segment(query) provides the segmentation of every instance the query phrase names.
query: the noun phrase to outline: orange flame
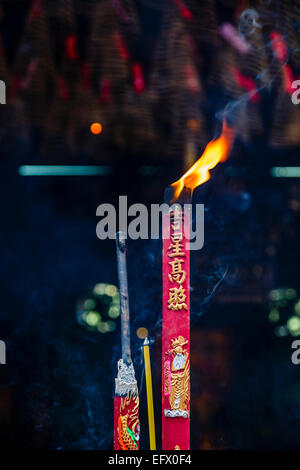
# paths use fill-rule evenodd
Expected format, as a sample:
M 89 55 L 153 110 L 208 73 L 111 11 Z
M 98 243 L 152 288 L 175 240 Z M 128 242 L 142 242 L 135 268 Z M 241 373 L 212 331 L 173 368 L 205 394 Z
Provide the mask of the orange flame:
M 180 195 L 184 187 L 193 190 L 198 186 L 204 183 L 210 179 L 210 170 L 214 168 L 219 162 L 225 162 L 227 159 L 231 150 L 235 134 L 235 130 L 226 123 L 224 118 L 221 135 L 216 139 L 214 139 L 208 143 L 202 155 L 180 179 L 172 184 L 170 185 L 175 188 L 174 196 L 172 202 L 176 201 Z

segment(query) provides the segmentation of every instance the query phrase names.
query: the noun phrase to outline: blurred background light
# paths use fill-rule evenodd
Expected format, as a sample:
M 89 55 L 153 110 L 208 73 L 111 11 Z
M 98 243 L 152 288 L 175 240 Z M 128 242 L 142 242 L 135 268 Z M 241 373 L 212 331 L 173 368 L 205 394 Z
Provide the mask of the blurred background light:
M 116 329 L 116 325 L 115 322 L 109 321 L 105 321 L 107 322 L 100 322 L 97 326 L 97 328 L 99 332 L 104 334 L 110 332 L 114 331 Z
M 120 315 L 120 297 L 118 288 L 115 285 L 107 283 L 97 283 L 89 292 L 87 297 L 78 301 L 76 311 L 77 320 L 79 324 L 86 327 L 90 331 L 94 331 L 102 333 L 107 333 L 115 331 L 117 327 L 117 320 Z
M 108 314 L 110 318 L 114 319 L 118 317 L 119 317 L 120 313 L 120 308 L 116 306 L 113 306 L 109 308 Z
M 90 326 L 95 326 L 101 321 L 101 317 L 99 313 L 95 311 L 91 311 L 87 313 L 86 318 L 86 323 Z
M 21 176 L 93 176 L 106 175 L 110 174 L 111 170 L 110 166 L 104 165 L 23 165 L 19 167 L 18 171 Z
M 91 133 L 95 135 L 98 135 L 102 133 L 103 128 L 101 124 L 97 122 L 91 124 L 90 129 Z
M 300 318 L 297 316 L 293 316 L 289 318 L 287 322 L 287 327 L 289 331 L 293 336 L 297 336 L 300 335 Z
M 86 310 L 90 310 L 94 309 L 96 305 L 96 301 L 94 299 L 88 298 L 90 299 L 86 299 L 84 303 L 84 307 Z
M 295 311 L 296 314 L 299 315 L 300 315 L 300 298 L 296 303 L 294 307 Z
M 106 284 L 100 283 L 95 285 L 93 291 L 94 295 L 100 296 L 104 294 L 105 292 Z
M 117 294 L 117 287 L 113 285 L 107 285 L 105 289 L 105 294 L 109 296 L 113 296 L 112 297 Z
M 293 299 L 297 297 L 297 293 L 295 289 L 291 288 L 287 288 L 289 289 L 286 289 L 285 294 L 287 299 Z
M 275 323 L 279 320 L 280 316 L 280 315 L 277 309 L 273 309 L 269 314 L 269 320 L 270 322 Z
M 271 168 L 270 172 L 273 177 L 285 177 L 296 178 L 300 177 L 300 166 L 298 167 L 275 167 Z
M 147 328 L 143 327 L 139 327 L 136 331 L 136 333 L 137 337 L 141 339 L 145 339 L 148 335 L 148 331 Z
M 280 326 L 276 327 L 274 331 L 276 336 L 281 337 L 287 336 L 289 332 L 288 331 L 287 327 L 282 325 L 283 326 Z

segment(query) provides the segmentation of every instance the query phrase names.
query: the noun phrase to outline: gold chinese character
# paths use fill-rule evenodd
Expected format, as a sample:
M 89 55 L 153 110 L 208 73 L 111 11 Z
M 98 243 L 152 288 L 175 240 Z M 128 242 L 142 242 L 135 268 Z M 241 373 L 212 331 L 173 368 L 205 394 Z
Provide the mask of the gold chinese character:
M 187 306 L 185 302 L 186 297 L 185 290 L 182 286 L 181 284 L 179 288 L 175 287 L 169 289 L 169 293 L 168 308 L 171 310 L 176 310 L 176 311 L 184 309 L 187 310 Z
M 180 286 L 185 281 L 186 277 L 186 273 L 182 268 L 182 262 L 183 264 L 185 260 L 176 258 L 174 260 L 168 263 L 172 268 L 172 274 L 168 275 L 170 282 L 176 281 Z
M 167 254 L 170 257 L 181 256 L 185 256 L 185 254 L 182 250 L 183 244 L 182 242 L 183 238 L 182 232 L 181 234 L 174 236 L 176 235 L 172 235 L 171 238 L 172 243 L 169 245 L 168 250 L 172 250 L 172 252 Z
M 175 233 L 180 234 L 182 231 L 182 220 L 180 219 L 175 219 L 173 224 L 171 224 L 171 227 L 174 233 L 175 235 Z

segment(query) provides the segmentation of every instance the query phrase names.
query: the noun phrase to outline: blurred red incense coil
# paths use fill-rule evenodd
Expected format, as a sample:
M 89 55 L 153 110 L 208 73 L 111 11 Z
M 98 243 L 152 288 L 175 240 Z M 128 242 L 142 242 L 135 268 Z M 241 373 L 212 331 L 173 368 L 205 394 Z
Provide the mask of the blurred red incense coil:
M 185 7 L 183 8 L 181 8 L 180 12 L 182 17 L 186 19 L 191 20 L 192 18 L 193 17 L 191 12 Z
M 9 93 L 10 97 L 13 98 L 16 96 L 20 88 L 20 86 L 21 80 L 19 76 L 14 76 L 12 79 L 11 85 Z
M 188 33 L 187 32 L 186 38 L 187 44 L 194 57 L 196 62 L 198 63 L 201 62 L 197 48 L 196 42 L 195 41 L 193 37 Z
M 247 0 L 240 0 L 238 1 L 234 0 L 232 6 L 235 7 L 234 18 L 237 23 L 239 22 L 242 12 L 247 8 L 246 3 L 247 5 Z
M 247 54 L 251 48 L 250 44 L 246 41 L 245 40 L 231 23 L 224 23 L 219 27 L 219 31 L 222 37 L 228 41 L 239 53 L 243 54 Z
M 258 103 L 260 101 L 260 97 L 257 89 L 255 81 L 253 78 L 244 76 L 239 70 L 233 67 L 232 66 L 233 73 L 236 81 L 240 87 L 247 91 L 250 95 L 250 101 L 254 103 Z
M 71 34 L 66 38 L 65 43 L 65 47 L 67 56 L 70 60 L 74 62 L 78 60 L 77 47 L 77 40 L 75 34 Z
M 130 17 L 127 14 L 127 13 L 123 7 L 119 0 L 111 0 L 111 4 L 112 4 L 115 10 L 122 20 L 127 23 L 130 23 L 131 21 Z
M 3 38 L 1 32 L 0 34 L 0 54 L 3 55 L 4 55 L 5 51 L 3 45 Z
M 294 78 L 292 69 L 290 65 L 288 64 L 286 64 L 283 68 L 283 72 L 282 70 L 283 76 L 283 80 L 284 90 L 290 95 L 294 93 L 295 89 L 293 85 L 294 81 L 300 79 L 300 76 Z
M 115 33 L 117 34 L 114 34 L 114 39 L 120 55 L 121 57 L 124 61 L 128 61 L 130 59 L 130 55 L 128 50 L 123 39 L 119 33 Z
M 294 91 L 293 87 L 292 86 L 293 81 L 294 81 L 292 69 L 291 69 L 290 65 L 286 64 L 283 69 L 283 83 L 284 89 L 288 94 L 292 94 Z
M 138 63 L 134 63 L 132 67 L 133 78 L 133 82 L 134 90 L 138 93 L 142 93 L 145 89 L 145 82 L 142 68 L 140 64 Z
M 104 104 L 108 104 L 111 100 L 111 83 L 109 79 L 103 78 L 100 83 L 100 102 Z
M 40 17 L 42 13 L 42 11 L 41 0 L 33 0 L 32 4 L 32 8 L 29 15 L 30 19 L 35 19 Z
M 180 13 L 182 17 L 188 20 L 190 20 L 194 17 L 193 16 L 191 12 L 181 0 L 174 0 L 175 4 L 178 6 Z
M 280 33 L 276 32 L 272 32 L 270 35 L 272 49 L 275 57 L 278 61 L 283 62 L 287 61 L 288 55 L 288 51 L 287 46 L 283 37 Z
M 37 68 L 38 63 L 38 59 L 37 58 L 33 58 L 29 63 L 28 67 L 27 68 L 25 77 L 20 81 L 20 88 L 23 89 L 27 89 L 31 81 L 33 75 Z
M 59 94 L 63 101 L 68 101 L 70 97 L 70 94 L 67 86 L 66 81 L 63 76 L 58 76 L 57 78 L 57 82 L 58 86 Z
M 285 63 L 288 59 L 288 48 L 286 43 L 281 33 L 275 32 L 271 32 L 270 37 L 274 56 L 279 62 L 284 63 L 282 71 L 283 81 L 283 90 L 289 94 L 293 94 L 294 90 L 292 86 L 294 79 L 292 69 L 290 65 Z
M 187 64 L 185 68 L 186 79 L 186 83 L 189 90 L 193 93 L 200 93 L 201 91 L 201 86 L 197 71 L 194 65 L 192 64 Z
M 90 67 L 88 63 L 83 63 L 80 68 L 81 78 L 81 83 L 83 87 L 83 88 L 88 89 L 90 88 Z

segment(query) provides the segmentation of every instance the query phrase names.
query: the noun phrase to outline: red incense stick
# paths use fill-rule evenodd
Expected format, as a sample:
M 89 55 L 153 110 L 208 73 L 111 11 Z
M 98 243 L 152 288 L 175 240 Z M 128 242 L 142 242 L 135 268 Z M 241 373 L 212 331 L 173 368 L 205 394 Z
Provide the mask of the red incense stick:
M 190 444 L 190 255 L 187 242 L 189 238 L 190 213 L 182 211 L 181 207 L 177 205 L 175 210 L 171 209 L 168 213 L 163 213 L 163 314 L 162 337 L 162 450 L 190 450 Z
M 121 329 L 122 357 L 118 362 L 118 373 L 115 382 L 114 411 L 114 450 L 139 450 L 139 445 L 140 426 L 139 417 L 139 400 L 137 384 L 133 365 L 131 357 L 130 342 L 129 302 L 128 297 L 128 288 L 126 262 L 126 235 L 122 232 L 118 232 L 116 236 L 118 271 L 120 289 L 121 309 Z

